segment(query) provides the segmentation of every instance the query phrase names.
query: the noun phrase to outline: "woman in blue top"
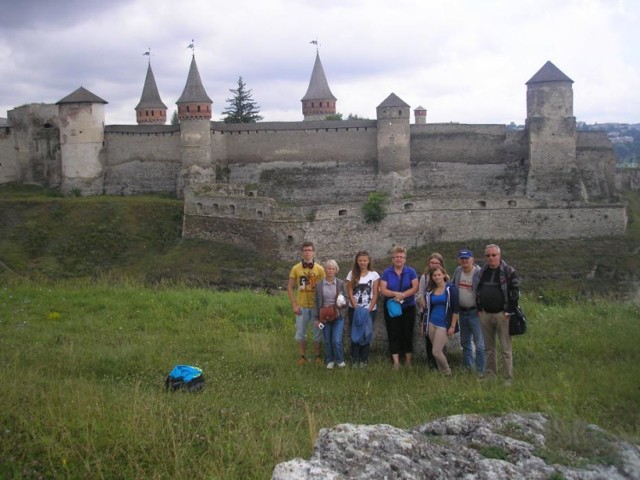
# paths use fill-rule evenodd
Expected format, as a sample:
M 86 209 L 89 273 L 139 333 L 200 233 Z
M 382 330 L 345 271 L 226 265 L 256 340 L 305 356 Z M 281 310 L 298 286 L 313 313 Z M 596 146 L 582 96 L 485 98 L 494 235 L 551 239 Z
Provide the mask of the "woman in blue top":
M 425 311 L 423 323 L 423 334 L 428 337 L 432 345 L 432 353 L 435 358 L 440 372 L 448 376 L 452 374 L 443 350 L 447 343 L 447 339 L 455 334 L 458 322 L 459 304 L 458 288 L 453 284 L 449 282 L 449 276 L 443 267 L 435 267 L 430 271 L 425 300 Z
M 405 265 L 406 261 L 406 248 L 398 246 L 392 250 L 392 266 L 385 269 L 381 276 L 380 283 L 380 292 L 386 297 L 384 311 L 389 347 L 393 362 L 394 369 L 400 368 L 400 357 L 404 356 L 406 367 L 411 365 L 416 304 L 415 295 L 419 286 L 418 276 L 414 269 Z M 391 317 L 386 306 L 387 302 L 400 302 L 402 310 L 402 315 L 395 317 Z

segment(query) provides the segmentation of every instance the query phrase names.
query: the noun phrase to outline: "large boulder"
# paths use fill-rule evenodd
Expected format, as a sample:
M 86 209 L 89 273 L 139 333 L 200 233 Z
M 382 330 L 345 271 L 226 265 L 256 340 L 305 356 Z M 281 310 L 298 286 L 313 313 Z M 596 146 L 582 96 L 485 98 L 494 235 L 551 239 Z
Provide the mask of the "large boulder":
M 436 420 L 409 430 L 404 430 L 388 425 L 362 425 L 342 424 L 330 429 L 321 429 L 313 454 L 309 460 L 297 458 L 277 465 L 273 472 L 272 480 L 405 479 L 518 479 L 522 478 L 547 480 L 551 478 L 578 479 L 640 479 L 640 447 L 621 440 L 592 425 L 585 426 L 586 437 L 593 437 L 600 454 L 603 449 L 612 454 L 612 461 L 598 464 L 582 452 L 566 452 L 564 457 L 558 455 L 547 446 L 548 419 L 544 414 L 533 413 L 498 416 L 458 415 Z M 572 466 L 556 463 L 548 463 L 541 457 L 567 458 Z

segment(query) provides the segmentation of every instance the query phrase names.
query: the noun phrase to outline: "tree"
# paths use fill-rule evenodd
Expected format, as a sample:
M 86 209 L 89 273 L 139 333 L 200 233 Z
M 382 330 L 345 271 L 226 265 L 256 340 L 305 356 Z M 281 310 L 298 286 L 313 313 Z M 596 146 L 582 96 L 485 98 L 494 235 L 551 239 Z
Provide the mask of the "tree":
M 228 90 L 234 94 L 233 98 L 226 99 L 228 106 L 222 113 L 226 116 L 223 119 L 225 123 L 255 123 L 263 119 L 259 114 L 259 107 L 253 99 L 251 94 L 252 90 L 246 89 L 246 85 L 243 81 L 241 75 L 238 79 L 238 88 Z
M 175 109 L 171 117 L 171 125 L 178 125 L 179 123 L 179 119 L 177 111 Z
M 335 114 L 330 114 L 325 116 L 325 120 L 328 121 L 339 121 L 343 120 L 342 115 L 342 113 L 337 113 Z

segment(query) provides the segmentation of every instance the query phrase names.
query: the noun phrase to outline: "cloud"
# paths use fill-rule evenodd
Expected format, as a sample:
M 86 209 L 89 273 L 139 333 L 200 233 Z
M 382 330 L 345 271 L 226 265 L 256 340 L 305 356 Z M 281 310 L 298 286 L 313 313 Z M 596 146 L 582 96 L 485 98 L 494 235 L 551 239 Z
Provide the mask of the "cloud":
M 428 109 L 428 121 L 472 123 L 522 123 L 526 114 L 526 83 L 548 59 L 575 81 L 574 113 L 579 120 L 637 122 L 640 100 L 636 92 L 640 74 L 638 21 L 640 5 L 630 0 L 521 0 L 517 2 L 499 0 L 442 2 L 429 0 L 305 1 L 266 0 L 239 5 L 236 1 L 186 0 L 180 3 L 163 0 L 73 1 L 3 1 L 0 22 L 0 71 L 4 72 L 0 92 L 0 116 L 15 106 L 32 102 L 55 102 L 82 85 L 109 102 L 106 108 L 107 123 L 135 123 L 134 107 L 139 100 L 149 59 L 163 100 L 171 113 L 185 83 L 192 52 L 187 46 L 194 39 L 196 58 L 204 86 L 214 103 L 214 119 L 218 119 L 239 75 L 247 82 L 267 121 L 290 121 L 302 119 L 300 100 L 307 89 L 317 47 L 309 42 L 318 38 L 321 59 L 340 112 L 375 119 L 375 107 L 393 91 L 414 108 L 420 104 Z M 151 47 L 151 57 L 141 55 Z

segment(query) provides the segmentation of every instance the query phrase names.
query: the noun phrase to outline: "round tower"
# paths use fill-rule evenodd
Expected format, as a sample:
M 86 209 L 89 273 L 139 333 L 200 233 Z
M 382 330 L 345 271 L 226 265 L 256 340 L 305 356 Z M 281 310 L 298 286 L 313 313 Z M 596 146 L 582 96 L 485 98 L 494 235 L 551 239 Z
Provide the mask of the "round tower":
M 301 101 L 304 121 L 320 120 L 324 120 L 327 115 L 332 115 L 336 114 L 336 104 L 337 100 L 330 90 L 318 52 L 317 54 L 308 89 Z
M 149 61 L 144 85 L 140 101 L 136 107 L 136 120 L 139 125 L 150 124 L 166 124 L 167 107 L 161 100 L 152 69 Z
M 180 97 L 176 103 L 178 107 L 178 117 L 180 122 L 181 142 L 181 155 L 183 168 L 195 165 L 206 167 L 211 167 L 211 130 L 210 123 L 212 112 L 212 101 L 207 94 L 202 83 L 195 59 L 195 55 L 193 55 L 186 84 Z
M 526 123 L 529 139 L 529 169 L 527 177 L 527 195 L 544 199 L 568 201 L 585 199 L 585 189 L 577 172 L 576 153 L 576 120 L 573 114 L 573 101 L 572 80 L 562 72 L 549 60 L 527 83 L 527 116 Z
M 424 107 L 420 106 L 418 106 L 414 111 L 415 124 L 426 124 L 427 112 L 427 111 Z
M 80 88 L 57 102 L 60 127 L 61 171 L 61 190 L 67 193 L 77 189 L 80 193 L 93 195 L 102 193 L 104 166 L 101 154 L 104 147 L 104 131 L 105 111 L 104 106 L 107 102 L 84 88 Z

